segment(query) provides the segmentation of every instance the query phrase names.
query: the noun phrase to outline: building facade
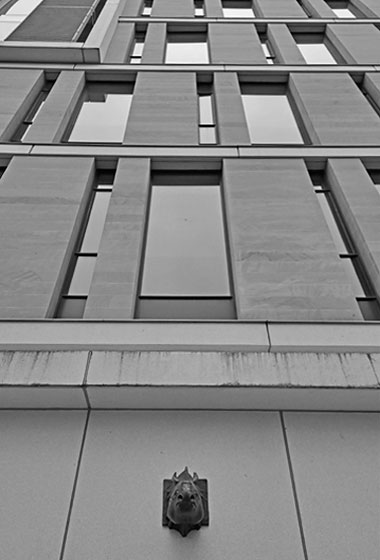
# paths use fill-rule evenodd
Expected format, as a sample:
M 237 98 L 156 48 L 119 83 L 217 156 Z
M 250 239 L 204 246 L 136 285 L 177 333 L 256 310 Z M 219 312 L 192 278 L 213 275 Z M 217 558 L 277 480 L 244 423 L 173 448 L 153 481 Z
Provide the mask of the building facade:
M 380 1 L 373 0 L 0 0 L 0 476 L 0 556 L 2 560 L 236 559 L 281 560 L 380 560 Z M 163 481 L 186 467 L 208 481 L 209 525 L 184 537 L 162 524 Z

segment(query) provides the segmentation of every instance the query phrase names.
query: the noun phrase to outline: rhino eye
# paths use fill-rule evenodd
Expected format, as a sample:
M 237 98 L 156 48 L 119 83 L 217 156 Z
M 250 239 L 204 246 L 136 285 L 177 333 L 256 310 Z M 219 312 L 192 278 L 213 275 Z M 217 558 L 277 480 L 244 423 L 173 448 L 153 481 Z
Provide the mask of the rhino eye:
M 183 500 L 183 495 L 182 494 L 178 494 L 178 498 L 179 500 Z

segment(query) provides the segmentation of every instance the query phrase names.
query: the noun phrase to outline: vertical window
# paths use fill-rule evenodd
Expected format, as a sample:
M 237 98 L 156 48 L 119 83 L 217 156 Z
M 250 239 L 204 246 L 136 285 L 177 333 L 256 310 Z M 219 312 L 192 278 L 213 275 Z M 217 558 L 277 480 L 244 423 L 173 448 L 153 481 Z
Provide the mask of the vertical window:
M 145 37 L 145 33 L 136 33 L 134 42 L 132 48 L 130 57 L 129 62 L 131 64 L 140 64 L 142 61 L 142 56 L 144 47 Z
M 144 2 L 142 10 L 141 15 L 147 17 L 151 16 L 152 8 L 153 4 L 153 0 L 144 0 Z
M 169 33 L 167 39 L 165 63 L 174 64 L 207 64 L 209 60 L 207 37 L 205 33 Z
M 203 0 L 194 0 L 194 13 L 195 17 L 205 17 L 204 2 Z
M 199 115 L 199 144 L 214 144 L 217 142 L 215 116 L 214 104 L 211 84 L 198 84 L 198 93 Z
M 316 34 L 298 34 L 294 36 L 296 40 L 298 48 L 300 51 L 307 64 L 319 64 L 321 65 L 338 64 L 324 40 L 323 36 Z
M 340 258 L 353 287 L 354 294 L 364 319 L 369 320 L 378 320 L 380 317 L 380 306 L 373 288 L 351 238 L 346 228 L 338 207 L 331 192 L 328 187 L 324 185 L 323 178 L 318 174 L 312 174 L 312 178 L 316 195 L 326 222 Z
M 275 56 L 273 53 L 269 43 L 267 39 L 261 39 L 261 45 L 268 64 L 274 64 L 275 60 Z
M 0 5 L 0 41 L 6 39 L 26 18 L 43 0 L 19 0 L 15 2 L 10 1 L 3 6 Z
M 79 111 L 75 120 L 68 138 L 68 142 L 86 142 L 90 143 L 95 142 L 103 143 L 112 142 L 122 142 L 124 135 L 132 98 L 133 85 L 129 83 L 101 84 L 92 83 L 87 85 L 81 102 L 79 106 Z
M 251 142 L 259 144 L 304 143 L 303 139 L 292 110 L 290 99 L 287 94 L 285 85 L 265 86 L 258 84 L 241 84 L 242 98 L 245 114 L 249 131 Z
M 226 238 L 221 188 L 214 174 L 192 172 L 188 175 L 165 174 L 153 178 L 146 238 L 145 254 L 142 275 L 139 301 L 137 307 L 137 316 L 141 318 L 197 318 L 201 319 L 220 318 L 233 318 L 235 314 L 232 301 L 226 245 Z
M 227 18 L 251 18 L 256 17 L 253 9 L 251 0 L 243 1 L 245 0 L 223 0 L 222 3 L 223 15 Z
M 14 135 L 11 141 L 17 142 L 21 142 L 24 138 L 31 125 L 32 125 L 43 106 L 47 97 L 48 93 L 52 86 L 51 82 L 50 84 L 46 84 L 29 110 L 25 116 L 23 121 Z
M 112 190 L 113 174 L 107 173 L 99 173 L 96 184 L 92 194 L 84 225 L 65 284 L 63 292 L 56 316 L 60 318 L 79 318 L 83 317 L 85 307 L 91 284 L 101 239 L 104 227 Z

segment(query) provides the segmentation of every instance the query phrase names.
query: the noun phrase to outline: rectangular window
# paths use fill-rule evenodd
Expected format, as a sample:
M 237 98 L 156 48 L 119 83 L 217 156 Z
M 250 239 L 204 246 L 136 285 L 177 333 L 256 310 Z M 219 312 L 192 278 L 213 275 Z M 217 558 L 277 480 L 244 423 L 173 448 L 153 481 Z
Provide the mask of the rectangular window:
M 379 193 L 380 195 L 380 171 L 378 170 L 368 170 L 368 172 L 372 181 L 374 185 L 374 186 Z M 380 205 L 380 200 L 379 203 Z
M 133 84 L 129 83 L 89 83 L 86 87 L 82 100 L 79 106 L 79 111 L 75 120 L 68 138 L 69 142 L 103 143 L 114 142 L 120 143 L 123 140 L 131 103 L 133 90 Z
M 246 1 L 242 0 L 223 0 L 222 3 L 223 15 L 227 18 L 252 18 L 256 17 L 253 9 L 251 0 Z
M 153 4 L 153 0 L 144 0 L 144 2 L 142 10 L 141 15 L 147 17 L 151 16 L 152 8 Z
M 53 84 L 49 81 L 43 88 L 30 108 L 26 114 L 21 124 L 12 138 L 12 142 L 22 142 L 27 132 L 35 120 L 43 106 L 50 90 Z
M 337 17 L 340 18 L 350 19 L 358 17 L 362 17 L 362 15 L 358 12 L 356 8 L 352 6 L 350 2 L 346 0 L 325 0 L 328 5 L 332 10 Z
M 113 178 L 113 173 L 98 173 L 96 185 L 93 190 L 83 229 L 80 235 L 80 237 L 63 291 L 56 316 L 60 318 L 79 318 L 83 317 L 85 307 L 91 284 L 101 239 L 104 227 L 112 190 Z
M 136 33 L 134 42 L 132 47 L 131 54 L 129 59 L 129 63 L 132 64 L 141 64 L 145 40 L 145 33 Z
M 199 144 L 214 144 L 217 142 L 216 131 L 215 115 L 212 88 L 212 84 L 198 84 L 199 123 Z
M 165 63 L 172 64 L 205 64 L 209 63 L 209 58 L 207 40 L 207 35 L 204 33 L 168 33 L 166 51 Z
M 313 64 L 324 65 L 337 64 L 337 61 L 331 51 L 331 46 L 327 44 L 322 34 L 312 33 L 314 34 L 293 34 L 294 38 L 301 53 L 307 64 Z
M 261 39 L 261 45 L 268 64 L 274 64 L 275 60 L 275 56 L 273 53 L 269 43 L 267 39 Z
M 380 319 L 380 306 L 375 294 L 375 292 L 367 275 L 364 267 L 346 227 L 342 216 L 332 194 L 327 185 L 324 185 L 323 177 L 318 173 L 312 173 L 311 175 L 318 201 L 340 258 L 353 287 L 354 294 L 364 319 L 369 320 L 376 320 Z
M 287 94 L 285 85 L 267 86 L 259 84 L 247 84 L 243 83 L 241 86 L 243 104 L 248 127 L 251 141 L 254 144 L 298 144 L 305 143 L 299 129 L 291 107 L 291 100 Z
M 194 13 L 195 17 L 205 17 L 204 2 L 203 0 L 194 0 Z
M 226 247 L 226 238 L 221 188 L 216 182 L 214 174 L 192 172 L 192 175 L 162 174 L 153 178 L 147 230 L 144 262 L 137 313 L 139 318 L 176 318 L 180 319 L 193 318 L 205 319 L 220 318 L 233 318 L 235 313 L 233 307 Z

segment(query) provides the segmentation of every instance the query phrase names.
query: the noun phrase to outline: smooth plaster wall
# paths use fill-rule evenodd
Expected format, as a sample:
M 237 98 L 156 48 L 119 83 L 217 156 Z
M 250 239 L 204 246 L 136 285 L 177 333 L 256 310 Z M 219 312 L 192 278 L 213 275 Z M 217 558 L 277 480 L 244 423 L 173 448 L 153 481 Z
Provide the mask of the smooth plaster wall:
M 76 33 L 82 26 L 84 20 L 97 4 L 99 0 L 44 0 L 6 40 L 9 41 L 69 41 L 74 40 Z
M 373 25 L 367 24 L 357 24 L 355 25 L 343 24 L 337 25 L 326 25 L 326 36 L 348 64 L 380 64 L 380 30 Z
M 308 16 L 297 2 L 296 0 L 253 0 L 253 7 L 257 17 L 272 18 L 272 17 L 287 18 L 307 18 Z
M 42 70 L 30 69 L 3 69 L 0 69 L 0 140 L 7 141 L 11 138 L 21 123 L 27 112 L 37 97 L 44 84 L 44 73 Z
M 235 288 L 238 319 L 269 320 L 289 320 L 297 316 L 297 320 L 345 320 L 360 319 L 361 315 L 353 295 L 351 286 L 338 255 L 312 186 L 306 167 L 302 160 L 234 160 L 224 160 L 224 184 L 226 195 L 226 209 L 230 232 L 231 257 Z
M 291 73 L 289 79 L 289 89 L 300 114 L 302 120 L 312 144 L 348 145 L 371 145 L 380 143 L 380 119 L 348 74 L 308 73 Z
M 0 318 L 43 318 L 53 312 L 53 307 L 57 302 L 85 210 L 87 197 L 92 186 L 94 174 L 94 158 L 34 157 L 15 156 L 12 160 L 1 179 L 0 188 L 0 237 L 3 241 L 0 245 Z
M 146 72 L 138 74 L 136 82 L 123 144 L 154 145 L 198 145 L 198 105 L 195 73 L 179 72 L 166 74 L 163 81 L 161 72 Z
M 85 318 L 121 319 L 130 319 L 134 318 L 134 312 L 139 274 L 140 260 L 147 208 L 148 192 L 150 181 L 150 161 L 146 158 L 130 158 L 119 160 L 112 193 L 93 278 L 85 311 Z
M 266 58 L 263 52 L 259 37 L 255 28 L 252 24 L 236 23 L 230 23 L 227 25 L 223 23 L 213 23 L 208 26 L 208 36 L 211 64 L 267 64 Z

